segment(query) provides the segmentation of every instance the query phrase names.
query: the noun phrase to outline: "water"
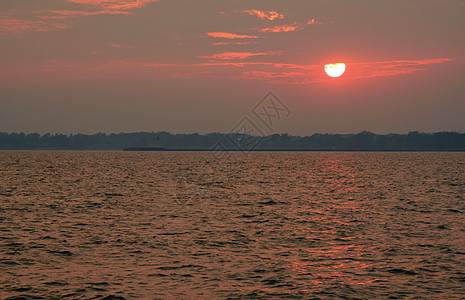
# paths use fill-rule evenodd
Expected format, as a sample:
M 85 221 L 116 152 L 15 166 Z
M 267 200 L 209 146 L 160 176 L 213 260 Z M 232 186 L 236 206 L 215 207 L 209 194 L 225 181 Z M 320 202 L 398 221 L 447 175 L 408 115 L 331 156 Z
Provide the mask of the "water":
M 465 153 L 253 153 L 246 156 L 241 153 L 233 153 L 212 164 L 208 153 L 158 152 L 150 153 L 100 152 L 0 152 L 0 298 L 25 299 L 55 298 L 84 299 L 122 296 L 126 299 L 290 299 L 465 299 Z

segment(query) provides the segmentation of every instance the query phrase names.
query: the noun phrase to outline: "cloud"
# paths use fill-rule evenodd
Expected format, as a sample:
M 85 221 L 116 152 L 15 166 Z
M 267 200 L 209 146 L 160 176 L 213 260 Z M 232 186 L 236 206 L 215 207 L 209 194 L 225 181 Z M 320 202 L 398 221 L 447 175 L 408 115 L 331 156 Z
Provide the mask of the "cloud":
M 121 49 L 128 49 L 135 48 L 135 47 L 130 45 L 116 44 L 109 44 L 110 47 Z
M 313 18 L 307 22 L 306 25 L 320 25 L 324 23 L 319 21 L 318 21 Z
M 244 59 L 255 56 L 274 55 L 280 55 L 283 53 L 279 52 L 264 52 L 260 53 L 240 52 L 227 52 L 225 53 L 221 53 L 210 56 L 201 56 L 201 58 L 220 59 L 224 60 L 237 59 Z
M 232 33 L 220 32 L 208 32 L 207 35 L 216 38 L 237 39 L 257 39 L 262 37 L 247 35 L 240 35 Z
M 0 35 L 13 35 L 28 32 L 42 32 L 66 29 L 70 28 L 72 23 L 68 19 L 73 18 L 97 15 L 125 15 L 132 14 L 131 10 L 142 7 L 152 2 L 156 2 L 158 0 L 67 0 L 62 0 L 74 9 L 54 10 L 50 9 L 36 10 L 28 10 L 25 8 L 20 12 L 4 12 L 0 14 Z
M 103 50 L 96 50 L 92 51 L 92 54 L 95 55 L 104 55 L 105 53 L 105 51 Z
M 69 3 L 79 4 L 83 6 L 88 8 L 90 10 L 47 10 L 37 11 L 34 13 L 49 13 L 59 15 L 66 17 L 91 16 L 89 15 L 117 14 L 132 14 L 127 10 L 132 10 L 138 8 L 140 8 L 152 2 L 156 2 L 158 0 L 118 0 L 120 1 L 112 0 L 65 0 Z
M 41 21 L 33 20 L 11 19 L 6 19 L 4 20 L 0 20 L 0 35 L 11 35 L 20 34 L 26 32 L 41 32 L 52 31 L 69 28 L 68 24 L 52 22 Z
M 357 63 L 353 64 L 354 71 L 353 79 L 364 78 L 384 77 L 389 76 L 393 76 L 413 73 L 415 72 L 428 70 L 427 66 L 429 65 L 440 64 L 453 61 L 453 59 L 449 58 L 434 58 L 432 59 L 410 60 L 384 61 L 361 63 Z
M 212 43 L 212 45 L 246 45 L 254 43 L 257 43 L 255 42 L 215 42 L 217 43 Z
M 92 11 L 70 10 L 42 10 L 40 11 L 36 11 L 33 13 L 40 14 L 44 14 L 39 17 L 45 19 L 65 19 L 69 17 L 78 17 L 96 15 L 105 15 L 110 14 L 108 15 L 124 14 L 126 15 L 131 13 L 124 11 L 107 11 L 103 10 L 97 11 Z
M 270 20 L 280 19 L 284 19 L 284 15 L 275 11 L 268 11 L 268 12 L 257 10 L 253 9 L 255 10 L 244 10 L 240 12 L 245 13 L 246 13 L 252 16 L 256 16 L 263 20 L 265 19 Z
M 271 83 L 280 84 L 297 84 L 312 83 L 317 82 L 322 80 L 320 79 L 316 79 L 317 75 L 315 71 L 310 69 L 305 72 L 298 72 L 294 71 L 288 72 L 284 69 L 280 71 L 279 70 L 261 71 L 246 71 L 242 73 L 242 78 L 250 80 L 256 80 L 267 81 Z M 278 67 L 274 65 L 272 69 L 276 69 Z
M 324 64 L 314 64 L 310 65 L 290 63 L 279 63 L 263 61 L 267 56 L 282 54 L 278 52 L 264 52 L 260 53 L 238 52 L 227 52 L 209 56 L 200 57 L 211 59 L 207 62 L 191 63 L 164 63 L 142 59 L 110 60 L 100 57 L 101 62 L 96 64 L 92 61 L 80 62 L 65 60 L 53 60 L 37 67 L 31 66 L 13 70 L 17 74 L 21 73 L 25 76 L 41 77 L 45 76 L 63 78 L 134 78 L 163 80 L 173 78 L 181 79 L 204 78 L 221 78 L 251 81 L 263 81 L 271 84 L 292 85 L 312 84 L 331 80 L 324 72 Z M 347 72 L 339 80 L 361 80 L 382 77 L 405 75 L 429 71 L 432 65 L 446 63 L 454 60 L 449 58 L 435 58 L 429 59 L 347 63 Z M 245 59 L 257 56 L 257 61 L 249 61 Z M 9 74 L 11 70 L 4 69 L 2 74 Z M 95 52 L 96 58 L 103 53 Z
M 450 62 L 454 60 L 450 58 L 435 58 L 433 59 L 413 60 L 401 60 L 389 62 L 388 63 L 385 67 L 407 66 L 426 65 L 434 64 L 438 64 L 446 62 Z M 386 64 L 386 62 L 376 62 L 373 64 Z
M 294 25 L 284 25 L 271 27 L 265 28 L 260 29 L 260 32 L 265 32 L 263 33 L 271 32 L 275 33 L 282 32 L 291 32 L 301 30 L 305 28 L 303 26 L 296 23 L 292 24 Z
M 129 12 L 121 11 L 106 11 L 102 10 L 94 11 L 72 10 L 41 10 L 29 12 L 31 13 L 25 17 L 28 18 L 18 18 L 14 19 L 8 17 L 0 21 L 0 35 L 14 35 L 29 32 L 46 32 L 66 29 L 70 28 L 72 23 L 68 20 L 71 18 L 76 18 L 86 16 L 116 14 L 129 14 Z
M 308 26 L 315 25 L 320 25 L 324 23 L 319 21 L 318 21 L 313 18 L 307 22 L 303 25 L 296 22 L 295 22 L 291 25 L 282 25 L 264 28 L 263 28 L 258 31 L 267 33 L 270 32 L 276 33 L 283 32 L 292 32 L 302 30 L 306 27 Z
M 256 80 L 268 82 L 274 84 L 309 84 L 326 81 L 328 78 L 324 72 L 324 65 L 309 65 L 269 63 L 259 63 L 244 63 L 241 67 L 242 71 L 241 78 L 247 80 Z M 374 78 L 379 77 L 387 77 L 411 74 L 418 72 L 430 70 L 430 66 L 437 64 L 441 64 L 453 61 L 451 58 L 435 58 L 431 59 L 407 60 L 370 62 L 352 63 L 348 63 L 348 72 L 338 80 L 357 80 Z
M 89 6 L 97 6 L 103 8 L 107 10 L 129 10 L 133 9 L 140 8 L 152 2 L 156 2 L 158 0 L 67 0 L 67 2 L 79 4 Z

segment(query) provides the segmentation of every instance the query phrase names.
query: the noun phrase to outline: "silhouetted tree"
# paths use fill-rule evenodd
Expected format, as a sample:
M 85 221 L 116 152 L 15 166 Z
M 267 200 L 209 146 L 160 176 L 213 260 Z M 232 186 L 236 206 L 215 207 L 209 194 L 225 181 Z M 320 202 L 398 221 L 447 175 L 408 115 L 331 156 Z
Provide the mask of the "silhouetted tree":
M 118 150 L 130 147 L 162 147 L 170 149 L 211 149 L 218 141 L 223 141 L 225 148 L 236 148 L 226 134 L 216 133 L 201 135 L 197 133 L 189 134 L 172 134 L 164 132 L 143 132 L 111 134 L 99 133 L 91 135 L 77 134 L 66 135 L 62 134 L 48 134 L 40 135 L 36 133 L 29 134 L 19 133 L 0 133 L 0 149 L 6 150 L 23 149 L 65 149 L 88 150 L 96 149 L 107 150 Z M 379 135 L 366 131 L 355 134 L 315 134 L 303 137 L 284 134 L 275 134 L 265 137 L 257 149 L 282 150 L 379 150 L 456 150 L 465 151 L 465 134 L 454 132 L 420 133 L 416 131 L 405 134 L 395 134 Z

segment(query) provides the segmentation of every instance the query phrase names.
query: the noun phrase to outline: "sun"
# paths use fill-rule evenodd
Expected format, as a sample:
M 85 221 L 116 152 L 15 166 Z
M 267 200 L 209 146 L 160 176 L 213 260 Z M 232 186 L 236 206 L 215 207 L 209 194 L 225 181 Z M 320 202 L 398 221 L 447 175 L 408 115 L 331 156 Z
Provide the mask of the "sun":
M 327 75 L 331 77 L 339 77 L 345 73 L 346 67 L 345 63 L 335 63 L 331 64 L 326 64 L 324 67 L 324 69 Z

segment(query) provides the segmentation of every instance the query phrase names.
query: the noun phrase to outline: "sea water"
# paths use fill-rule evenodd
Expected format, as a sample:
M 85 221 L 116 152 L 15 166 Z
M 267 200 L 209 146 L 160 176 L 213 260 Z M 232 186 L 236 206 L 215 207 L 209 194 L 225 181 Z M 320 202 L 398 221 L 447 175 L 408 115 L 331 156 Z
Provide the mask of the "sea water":
M 465 299 L 465 153 L 277 152 L 229 153 L 211 159 L 212 152 L 100 152 L 0 151 L 0 299 L 25 299 L 100 299 L 216 299 Z

